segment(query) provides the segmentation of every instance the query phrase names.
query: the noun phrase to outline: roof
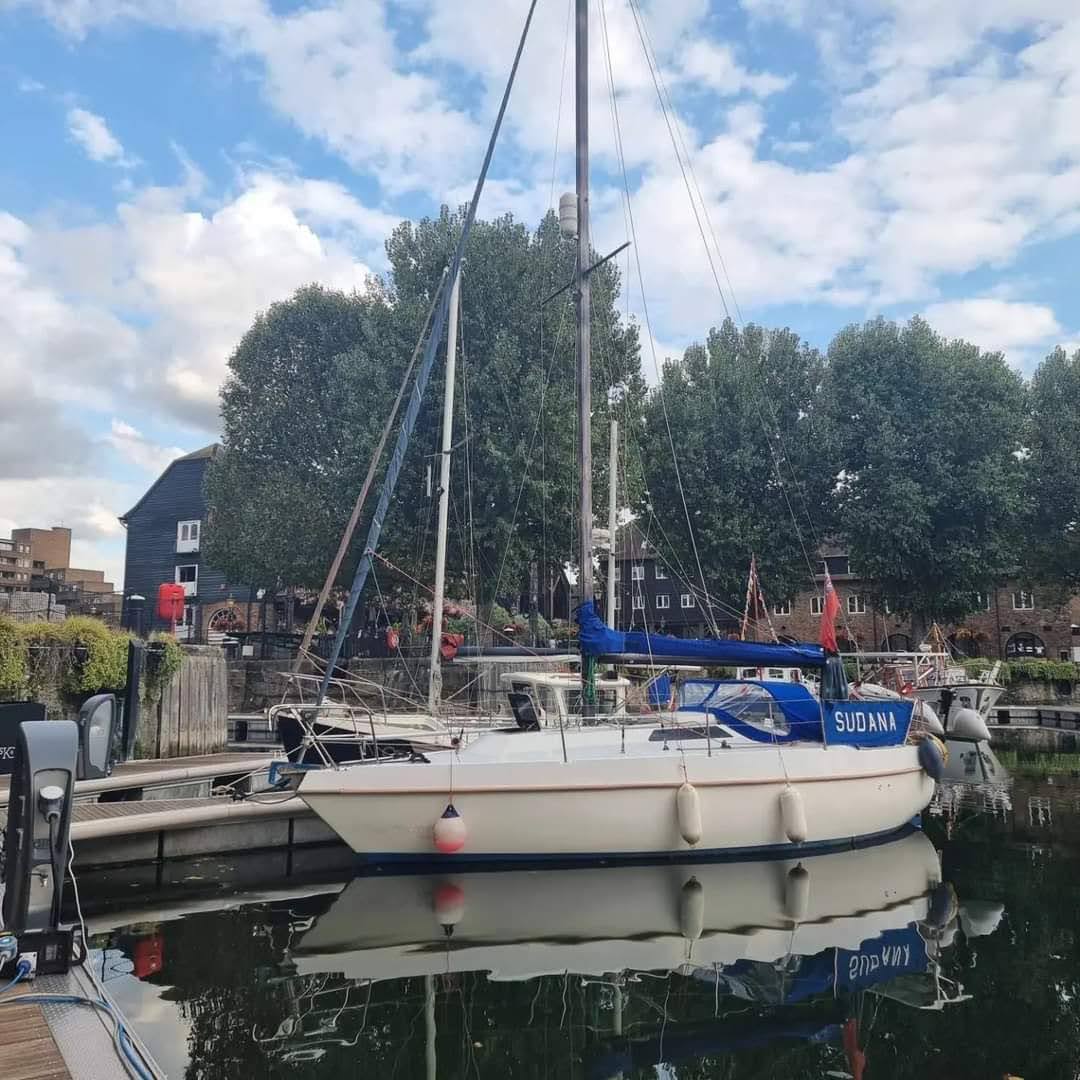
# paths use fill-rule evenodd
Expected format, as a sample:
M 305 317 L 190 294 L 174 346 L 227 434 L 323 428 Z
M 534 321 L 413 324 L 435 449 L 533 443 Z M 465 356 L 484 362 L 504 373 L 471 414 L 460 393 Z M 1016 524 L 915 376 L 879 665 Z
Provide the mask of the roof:
M 655 543 L 646 538 L 645 534 L 635 522 L 631 522 L 620 528 L 616 548 L 616 559 L 637 561 L 657 558 Z
M 129 519 L 139 508 L 178 462 L 201 460 L 211 460 L 223 451 L 223 445 L 216 442 L 172 460 L 131 509 L 119 517 L 119 521 L 126 525 Z

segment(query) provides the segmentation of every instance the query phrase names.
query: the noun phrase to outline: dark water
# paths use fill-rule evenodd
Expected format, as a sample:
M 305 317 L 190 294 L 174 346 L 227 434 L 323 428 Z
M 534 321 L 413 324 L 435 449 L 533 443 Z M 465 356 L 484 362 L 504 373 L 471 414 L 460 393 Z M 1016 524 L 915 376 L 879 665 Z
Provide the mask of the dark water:
M 303 853 L 290 864 L 261 857 L 170 866 L 163 881 L 146 869 L 82 880 L 87 914 L 99 950 L 94 959 L 126 1014 L 172 1078 L 273 1077 L 539 1077 L 820 1078 L 1076 1078 L 1080 1072 L 1080 783 L 1016 781 L 1007 787 L 954 786 L 943 791 L 926 818 L 926 831 L 879 847 L 792 862 L 490 874 L 350 877 L 346 854 L 336 849 Z

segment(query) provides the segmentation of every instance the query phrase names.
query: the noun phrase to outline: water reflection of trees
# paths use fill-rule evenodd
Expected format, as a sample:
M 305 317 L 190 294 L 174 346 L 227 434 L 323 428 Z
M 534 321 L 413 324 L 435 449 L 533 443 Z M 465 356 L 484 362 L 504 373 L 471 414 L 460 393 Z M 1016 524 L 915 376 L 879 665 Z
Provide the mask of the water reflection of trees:
M 943 972 L 961 983 L 971 998 L 939 1012 L 915 1009 L 872 992 L 835 1002 L 829 994 L 798 1005 L 763 1005 L 714 995 L 713 985 L 681 974 L 632 976 L 617 990 L 611 980 L 561 976 L 502 983 L 479 973 L 436 976 L 432 979 L 439 1077 L 595 1077 L 612 1061 L 625 1061 L 624 1077 L 656 1076 L 652 1061 L 675 1060 L 679 1080 L 819 1077 L 827 1071 L 850 1071 L 838 1042 L 814 1042 L 787 1037 L 795 1027 L 823 1030 L 857 1014 L 868 1059 L 866 1079 L 1001 1077 L 1007 1072 L 1031 1080 L 1074 1076 L 1080 1056 L 1080 863 L 1060 835 L 1055 846 L 1018 844 L 1000 820 L 962 828 L 943 838 L 945 874 L 962 898 L 999 901 L 1007 913 L 996 933 L 968 941 L 961 930 L 942 955 Z M 188 1080 L 234 1080 L 238 1078 L 419 1077 L 425 1076 L 427 985 L 422 977 L 367 983 L 334 975 L 297 975 L 289 961 L 289 942 L 329 901 L 313 899 L 276 907 L 258 907 L 191 917 L 163 925 L 165 968 L 154 977 L 190 1024 Z M 724 1049 L 756 1032 L 766 1044 Z M 621 1035 L 617 1035 L 616 998 L 621 998 Z

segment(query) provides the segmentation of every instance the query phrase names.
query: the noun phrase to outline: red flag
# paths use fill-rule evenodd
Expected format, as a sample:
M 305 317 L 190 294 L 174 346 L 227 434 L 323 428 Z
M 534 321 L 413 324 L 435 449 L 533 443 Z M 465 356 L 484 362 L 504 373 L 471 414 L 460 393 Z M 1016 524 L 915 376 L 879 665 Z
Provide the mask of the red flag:
M 825 572 L 824 593 L 824 603 L 820 626 L 820 643 L 827 652 L 839 653 L 835 627 L 835 619 L 840 610 L 840 603 L 826 566 Z

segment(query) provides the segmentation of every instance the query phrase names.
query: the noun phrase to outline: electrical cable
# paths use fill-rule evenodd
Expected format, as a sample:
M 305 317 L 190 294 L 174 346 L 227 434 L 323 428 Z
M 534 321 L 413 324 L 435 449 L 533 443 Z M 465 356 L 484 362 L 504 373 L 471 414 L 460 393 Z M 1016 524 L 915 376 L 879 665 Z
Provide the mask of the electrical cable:
M 8 983 L 0 989 L 0 994 L 5 993 L 13 988 L 17 984 L 29 975 L 31 970 L 31 965 L 28 960 L 23 959 L 18 962 L 15 977 Z
M 113 1037 L 114 1042 L 125 1061 L 130 1063 L 129 1071 L 141 1080 L 153 1080 L 152 1074 L 145 1069 L 140 1059 L 141 1054 L 130 1040 L 122 1018 L 108 1001 L 105 990 L 92 966 L 84 963 L 83 967 L 99 995 L 99 1000 L 72 996 L 71 1002 L 95 1006 L 107 1012 L 114 1020 L 116 1027 Z M 76 876 L 74 870 L 74 847 L 69 835 L 68 876 L 71 882 L 80 931 L 84 962 L 89 955 L 88 935 Z M 23 1001 L 43 995 L 22 995 L 17 1001 Z M 63 995 L 50 995 L 54 997 L 63 997 Z

